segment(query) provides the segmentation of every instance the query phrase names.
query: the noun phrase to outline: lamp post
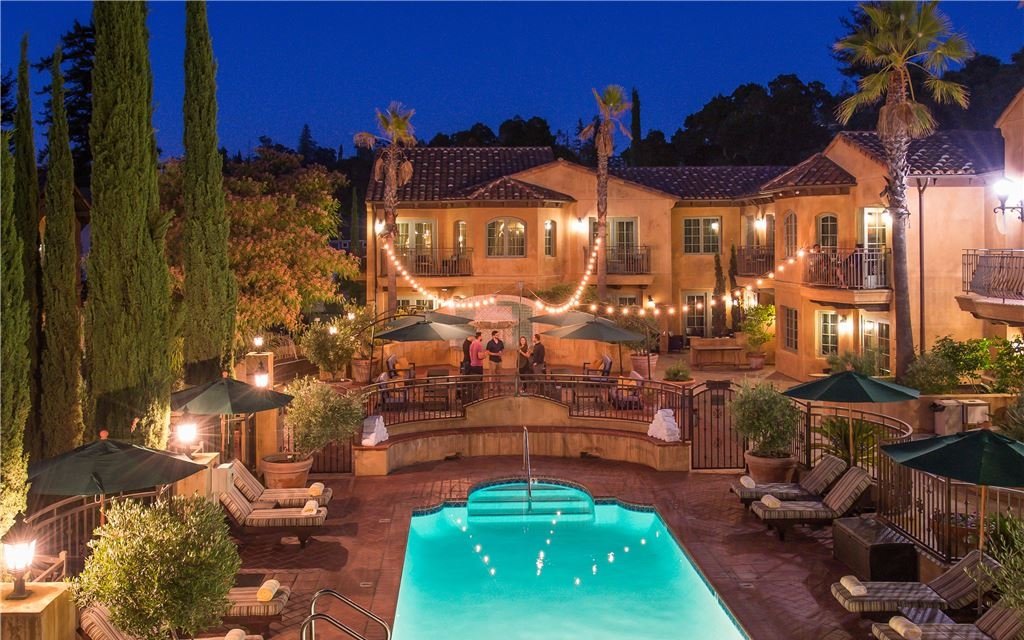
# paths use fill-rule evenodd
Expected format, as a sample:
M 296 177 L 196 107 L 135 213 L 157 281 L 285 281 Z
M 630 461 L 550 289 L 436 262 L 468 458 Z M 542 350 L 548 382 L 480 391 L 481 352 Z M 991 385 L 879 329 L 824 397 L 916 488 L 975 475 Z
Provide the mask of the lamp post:
M 265 390 L 269 385 L 269 374 L 262 360 L 260 360 L 255 371 L 253 379 L 255 386 Z
M 33 592 L 26 590 L 24 577 L 33 562 L 36 542 L 28 525 L 19 517 L 12 528 L 8 532 L 3 541 L 3 563 L 6 569 L 14 578 L 13 591 L 4 599 L 9 600 L 22 600 L 28 598 Z
M 994 208 L 994 212 L 998 214 L 1015 213 L 1023 223 L 1024 221 L 1024 188 L 1020 185 L 1008 179 L 1004 178 L 996 182 L 994 186 L 994 190 L 999 200 L 1000 205 Z

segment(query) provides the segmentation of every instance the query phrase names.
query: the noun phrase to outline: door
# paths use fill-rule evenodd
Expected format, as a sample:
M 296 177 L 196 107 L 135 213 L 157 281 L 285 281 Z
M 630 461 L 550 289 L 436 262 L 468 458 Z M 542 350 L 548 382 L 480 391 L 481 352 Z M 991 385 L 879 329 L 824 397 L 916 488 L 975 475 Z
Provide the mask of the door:
M 690 293 L 685 293 L 683 297 L 684 307 L 683 311 L 684 319 L 684 331 L 687 337 L 706 337 L 707 321 L 707 303 L 706 305 L 707 294 L 702 292 L 700 293 L 692 292 Z
M 696 469 L 741 469 L 745 468 L 744 455 L 748 443 L 735 431 L 729 405 L 733 399 L 734 391 L 732 383 L 727 380 L 710 380 L 705 383 L 692 388 L 689 419 L 691 426 L 691 468 Z

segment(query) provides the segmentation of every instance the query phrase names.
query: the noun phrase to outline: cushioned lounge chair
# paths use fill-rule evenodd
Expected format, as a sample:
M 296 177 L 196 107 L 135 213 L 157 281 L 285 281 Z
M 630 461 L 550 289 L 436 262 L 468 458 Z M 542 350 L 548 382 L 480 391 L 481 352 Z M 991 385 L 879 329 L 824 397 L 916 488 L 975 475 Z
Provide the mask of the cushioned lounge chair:
M 797 524 L 826 525 L 849 512 L 863 493 L 871 485 L 871 478 L 863 468 L 853 467 L 845 472 L 836 484 L 825 496 L 823 500 L 791 501 L 784 502 L 780 507 L 770 508 L 760 501 L 752 503 L 751 510 L 770 528 L 776 529 L 780 540 L 784 539 L 785 533 L 790 527 Z
M 277 507 L 303 507 L 309 499 L 315 500 L 319 506 L 326 506 L 332 498 L 332 489 L 325 486 L 320 496 L 310 496 L 308 488 L 276 489 L 267 489 L 238 459 L 231 462 L 234 486 L 252 503 L 275 503 Z
M 303 515 L 300 508 L 267 508 L 270 504 L 250 503 L 236 487 L 232 486 L 220 495 L 220 502 L 228 513 L 230 526 L 239 536 L 268 535 L 275 534 L 279 536 L 288 535 L 298 536 L 301 548 L 305 547 L 308 540 L 314 534 L 323 530 L 327 512 L 326 507 L 318 507 L 315 514 Z
M 820 500 L 826 491 L 843 473 L 847 467 L 847 463 L 838 457 L 828 454 L 824 454 L 821 460 L 798 483 L 770 483 L 758 484 L 753 488 L 744 487 L 738 480 L 731 483 L 730 490 L 738 496 L 743 504 L 747 506 L 769 494 L 783 501 Z
M 979 593 L 984 593 L 992 588 L 993 582 L 990 574 L 999 565 L 990 557 L 975 549 L 941 575 L 927 583 L 913 582 L 863 582 L 868 592 L 863 596 L 854 596 L 839 582 L 832 584 L 831 591 L 836 600 L 848 611 L 858 613 L 896 612 L 903 608 L 924 608 L 961 609 L 976 601 Z M 988 567 L 988 572 L 980 566 L 981 561 Z
M 946 623 L 925 623 L 917 625 L 922 629 L 922 640 L 1016 640 L 1024 630 L 1024 615 L 1023 613 L 997 603 L 984 614 L 973 624 L 956 624 L 951 621 Z M 888 624 L 875 622 L 872 626 L 872 633 L 878 640 L 906 640 Z
M 80 629 L 86 640 L 135 640 L 134 636 L 126 634 L 115 627 L 110 620 L 108 610 L 104 607 L 97 605 L 92 605 L 81 611 L 80 624 Z M 196 636 L 196 640 L 223 640 L 225 633 L 202 633 Z M 258 635 L 246 635 L 244 640 L 262 640 L 264 636 Z
M 290 589 L 281 585 L 270 601 L 261 603 L 256 597 L 260 587 L 235 587 L 230 590 L 228 596 L 230 608 L 222 618 L 223 623 L 227 626 L 241 626 L 268 636 L 270 624 L 282 620 L 284 610 L 290 597 Z
M 615 386 L 609 392 L 610 403 L 617 409 L 643 409 L 642 393 L 644 380 L 642 376 L 633 370 L 628 377 L 623 379 L 618 379 Z

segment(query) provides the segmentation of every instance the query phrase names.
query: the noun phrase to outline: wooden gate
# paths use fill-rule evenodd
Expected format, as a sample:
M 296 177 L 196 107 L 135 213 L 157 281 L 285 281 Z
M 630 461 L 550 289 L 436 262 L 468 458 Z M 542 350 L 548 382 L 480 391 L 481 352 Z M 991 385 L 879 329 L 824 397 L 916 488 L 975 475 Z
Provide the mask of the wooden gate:
M 734 395 L 734 387 L 729 380 L 710 380 L 690 389 L 687 417 L 690 426 L 689 431 L 691 435 L 691 468 L 696 469 L 741 469 L 745 467 L 743 454 L 746 449 L 746 442 L 733 428 L 732 415 L 729 407 Z

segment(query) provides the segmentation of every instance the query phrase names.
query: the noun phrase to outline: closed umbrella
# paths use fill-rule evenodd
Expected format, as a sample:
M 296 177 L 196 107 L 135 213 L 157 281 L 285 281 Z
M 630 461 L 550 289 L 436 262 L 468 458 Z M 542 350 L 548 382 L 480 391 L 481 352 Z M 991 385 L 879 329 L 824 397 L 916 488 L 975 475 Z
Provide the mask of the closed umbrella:
M 292 396 L 269 389 L 265 389 L 231 378 L 221 378 L 212 382 L 176 392 L 171 395 L 171 408 L 175 411 L 186 411 L 194 415 L 226 415 L 255 413 L 285 407 L 292 401 Z
M 852 370 L 848 370 L 795 386 L 782 392 L 789 397 L 811 401 L 845 403 L 884 403 L 905 401 L 918 398 L 920 393 L 912 388 L 876 379 Z M 851 466 L 855 464 L 855 453 L 852 405 L 849 409 L 849 453 Z

